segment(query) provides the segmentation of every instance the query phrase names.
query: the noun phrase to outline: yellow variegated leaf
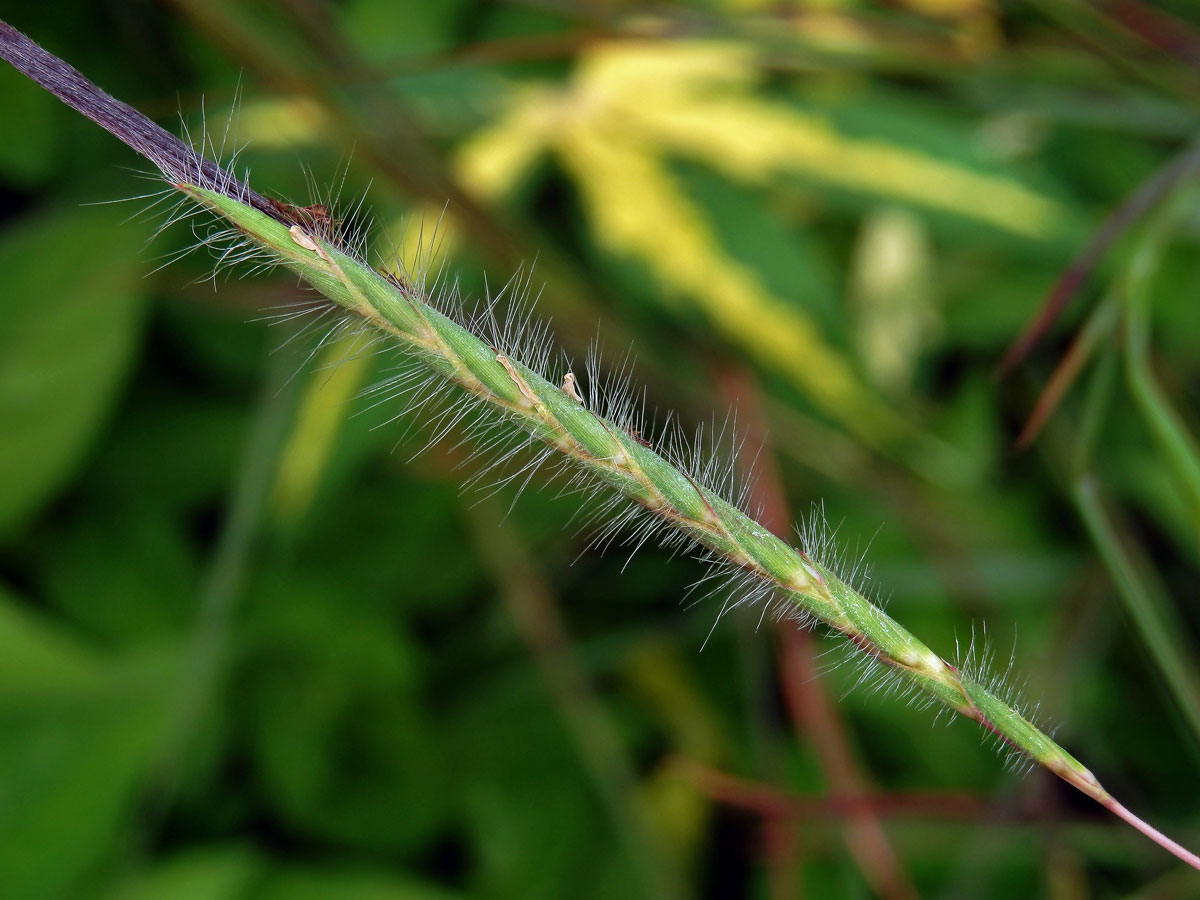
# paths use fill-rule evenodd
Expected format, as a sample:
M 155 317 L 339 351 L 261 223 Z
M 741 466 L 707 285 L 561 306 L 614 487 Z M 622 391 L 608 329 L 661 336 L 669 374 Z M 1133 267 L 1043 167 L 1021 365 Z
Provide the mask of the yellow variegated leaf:
M 385 269 L 401 279 L 410 278 L 418 280 L 426 273 L 436 273 L 445 259 L 452 254 L 460 238 L 458 225 L 450 211 L 445 208 L 427 204 L 414 216 L 395 220 L 386 231 L 391 242 L 387 247 Z
M 995 10 L 987 0 L 903 0 L 903 5 L 914 11 L 927 16 L 939 18 L 964 18 L 971 17 L 994 16 Z
M 814 9 L 794 21 L 793 27 L 804 48 L 811 51 L 844 54 L 863 54 L 879 51 L 880 40 L 855 19 L 832 9 L 828 10 Z
M 963 167 L 881 141 L 844 137 L 822 119 L 748 99 L 673 107 L 647 118 L 647 126 L 664 147 L 693 156 L 744 180 L 765 182 L 783 172 L 802 173 L 836 186 L 911 202 L 976 220 L 1026 238 L 1042 238 L 1060 232 L 1065 220 L 1064 211 L 1056 202 L 1016 182 Z
M 611 139 L 580 127 L 559 136 L 563 162 L 579 182 L 597 242 L 614 253 L 638 257 L 666 285 L 698 304 L 720 331 L 773 370 L 782 373 L 806 392 L 819 407 L 867 440 L 876 441 L 897 429 L 894 417 L 860 385 L 846 359 L 826 343 L 808 316 L 768 293 L 753 271 L 725 254 L 702 213 L 682 195 L 651 147 Z
M 787 22 L 786 18 L 778 16 L 780 8 L 779 0 L 722 0 L 721 5 L 724 9 L 734 12 L 762 12 L 773 15 L 782 22 Z M 812 12 L 822 12 L 828 10 L 853 9 L 857 4 L 857 0 L 797 0 L 794 5 L 807 13 Z
M 276 149 L 315 143 L 327 127 L 328 119 L 321 105 L 309 97 L 297 96 L 253 101 L 245 105 L 238 115 L 238 133 L 240 138 L 259 147 Z
M 795 173 L 846 189 L 923 205 L 983 223 L 1023 237 L 1040 239 L 1061 231 L 1067 214 L 1058 202 L 1014 180 L 880 140 L 847 136 L 822 117 L 757 99 L 748 92 L 757 70 L 747 48 L 715 43 L 676 44 L 665 51 L 661 43 L 623 43 L 597 48 L 581 66 L 575 93 L 592 122 L 603 122 L 608 134 L 633 134 L 662 151 L 686 155 L 745 182 L 768 183 L 782 174 Z
M 507 114 L 464 144 L 455 157 L 455 172 L 463 187 L 479 199 L 494 201 L 522 178 L 547 147 L 554 148 L 579 186 L 597 241 L 612 252 L 641 259 L 664 285 L 698 305 L 727 338 L 804 390 L 818 406 L 873 442 L 903 429 L 897 418 L 858 380 L 847 358 L 832 347 L 805 312 L 772 295 L 753 271 L 726 254 L 702 214 L 681 192 L 664 165 L 667 155 L 689 156 L 740 181 L 761 184 L 788 172 L 804 175 L 842 188 L 905 201 L 963 216 L 1022 236 L 1040 238 L 1060 230 L 1066 214 L 1058 203 L 1014 180 L 883 141 L 846 135 L 821 117 L 757 99 L 752 93 L 758 76 L 753 53 L 746 45 L 715 41 L 625 42 L 600 45 L 581 57 L 573 83 L 566 89 L 533 88 L 515 96 Z M 441 224 L 443 249 L 455 238 L 452 221 Z
M 560 108 L 561 95 L 545 89 L 526 89 L 514 97 L 508 113 L 490 126 L 476 133 L 459 147 L 452 160 L 453 171 L 458 184 L 475 199 L 495 203 L 524 176 L 546 150 L 547 140 L 555 128 L 556 110 Z M 394 222 L 390 233 L 400 236 L 396 249 L 395 272 L 417 273 L 436 268 L 447 255 L 451 254 L 459 239 L 458 227 L 451 210 L 428 205 L 417 215 L 420 222 L 437 224 L 432 230 L 415 229 L 405 222 Z
M 574 78 L 572 110 L 576 121 L 594 121 L 626 100 L 635 108 L 640 98 L 651 108 L 660 109 L 689 98 L 712 96 L 715 91 L 743 93 L 758 80 L 754 53 L 748 45 L 724 41 L 673 41 L 652 40 L 597 43 L 580 56 Z
M 460 185 L 477 198 L 496 199 L 515 184 L 533 165 L 546 148 L 547 137 L 554 132 L 562 108 L 561 95 L 548 90 L 535 88 L 524 91 L 516 97 L 510 113 L 491 126 L 476 133 L 457 150 L 454 159 L 454 169 Z

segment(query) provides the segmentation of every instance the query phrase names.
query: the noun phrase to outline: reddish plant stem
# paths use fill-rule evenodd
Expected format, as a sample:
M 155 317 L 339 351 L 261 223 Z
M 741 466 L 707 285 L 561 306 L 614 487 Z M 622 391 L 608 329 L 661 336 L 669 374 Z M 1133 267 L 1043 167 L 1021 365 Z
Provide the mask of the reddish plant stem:
M 806 736 L 812 741 L 830 786 L 839 794 L 850 797 L 865 796 L 868 790 L 865 777 L 856 767 L 854 753 L 843 722 L 831 703 L 819 677 L 812 634 L 784 624 L 780 629 L 780 677 L 789 712 L 797 732 Z M 884 830 L 878 817 L 869 805 L 864 805 L 846 816 L 843 827 L 847 847 L 875 891 L 883 898 L 914 898 L 918 896 Z
M 1200 142 L 1179 154 L 1136 188 L 1104 222 L 1056 281 L 1034 317 L 1007 350 L 997 369 L 997 377 L 1003 377 L 1024 359 L 1042 337 L 1046 334 L 1114 244 L 1128 229 L 1154 207 L 1180 182 L 1200 167 Z
M 867 793 L 866 779 L 858 769 L 844 722 L 829 700 L 818 675 L 813 635 L 787 622 L 777 629 L 779 640 L 779 676 L 785 701 L 797 735 L 811 739 L 831 789 L 847 797 Z M 773 453 L 767 440 L 762 400 L 756 380 L 746 371 L 730 368 L 718 373 L 719 388 L 730 406 L 737 406 L 749 439 L 742 444 L 742 467 L 757 474 L 750 505 L 761 510 L 759 521 L 779 537 L 787 540 L 793 522 Z M 881 824 L 870 808 L 863 808 L 848 816 L 843 824 L 843 836 L 848 850 L 874 891 L 888 900 L 909 900 L 918 896 Z
M 1030 415 L 1017 438 L 1016 447 L 1020 450 L 1027 449 L 1037 437 L 1104 338 L 1108 336 L 1110 330 L 1100 319 L 1106 311 L 1102 304 L 1089 318 L 1087 323 L 1080 329 L 1043 388 Z M 1115 326 L 1116 315 L 1115 311 L 1108 318 Z
M 1200 856 L 1190 851 L 1138 817 L 1113 798 L 1109 797 L 1103 804 L 1106 808 L 1152 840 L 1195 869 L 1200 870 Z
M 802 888 L 794 875 L 801 856 L 795 817 L 765 817 L 762 823 L 763 844 L 771 864 L 767 873 L 768 893 L 773 900 L 796 900 L 802 896 Z
M 868 812 L 880 818 L 932 818 L 942 820 L 976 821 L 993 807 L 991 803 L 973 794 L 962 792 L 914 793 L 861 793 L 853 795 L 831 794 L 820 796 L 804 796 L 781 791 L 773 787 L 737 777 L 692 760 L 680 760 L 677 764 L 678 770 L 704 793 L 718 802 L 773 819 L 816 819 L 841 818 Z
M 1103 5 L 1104 12 L 1113 21 L 1118 23 L 1145 44 L 1195 68 L 1200 68 L 1200 33 L 1186 21 L 1164 10 L 1153 7 L 1139 0 L 1111 0 Z
M 202 179 L 206 183 L 223 185 L 230 196 L 237 196 L 246 204 L 276 219 L 283 220 L 275 206 L 224 169 L 135 109 L 104 91 L 69 64 L 43 48 L 6 22 L 0 20 L 0 56 L 37 84 L 123 142 L 158 168 L 171 181 Z

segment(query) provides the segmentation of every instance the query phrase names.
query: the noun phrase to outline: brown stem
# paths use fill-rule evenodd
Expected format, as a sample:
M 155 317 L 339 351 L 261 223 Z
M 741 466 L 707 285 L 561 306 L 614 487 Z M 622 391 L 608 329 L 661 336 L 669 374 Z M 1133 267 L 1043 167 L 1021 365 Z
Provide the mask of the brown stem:
M 1008 349 L 997 369 L 997 377 L 1004 377 L 1025 357 L 1053 325 L 1116 241 L 1135 223 L 1162 200 L 1177 184 L 1200 167 L 1200 141 L 1172 160 L 1137 187 L 1105 221 L 1060 276 L 1044 300 L 1038 312 Z
M 0 56 L 40 86 L 129 146 L 152 163 L 171 181 L 190 181 L 217 186 L 225 193 L 280 221 L 285 221 L 277 206 L 215 163 L 138 111 L 104 91 L 67 63 L 34 42 L 21 32 L 0 19 Z
M 780 640 L 779 677 L 796 734 L 811 739 L 831 789 L 850 798 L 867 792 L 866 778 L 858 769 L 844 722 L 829 700 L 818 674 L 812 634 L 785 623 L 778 630 Z M 741 459 L 742 467 L 755 470 L 756 478 L 751 505 L 761 510 L 759 521 L 779 537 L 787 539 L 793 521 L 772 450 L 767 440 L 762 400 L 755 378 L 745 371 L 728 369 L 718 375 L 722 392 L 731 406 L 736 404 L 749 437 L 742 445 L 742 454 L 756 455 L 751 446 L 762 443 L 756 459 Z M 880 822 L 868 807 L 847 816 L 842 825 L 845 844 L 874 891 L 888 900 L 907 900 L 918 896 Z
M 1134 814 L 1110 796 L 1102 803 L 1105 807 L 1156 843 L 1195 869 L 1200 870 L 1200 856 L 1188 850 Z
M 876 793 L 864 792 L 851 795 L 832 793 L 819 796 L 806 796 L 781 791 L 776 788 L 737 777 L 692 760 L 679 760 L 677 769 L 704 793 L 715 800 L 768 818 L 785 819 L 823 820 L 858 815 L 866 812 L 881 818 L 930 818 L 942 820 L 978 821 L 992 807 L 987 801 L 973 794 L 961 792 L 911 793 Z

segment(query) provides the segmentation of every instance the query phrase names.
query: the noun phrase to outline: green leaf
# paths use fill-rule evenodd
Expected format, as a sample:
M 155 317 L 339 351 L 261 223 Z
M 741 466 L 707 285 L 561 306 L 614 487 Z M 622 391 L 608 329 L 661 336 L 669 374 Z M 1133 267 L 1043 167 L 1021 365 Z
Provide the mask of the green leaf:
M 80 644 L 49 623 L 33 615 L 0 587 L 0 709 L 17 701 L 39 703 L 83 690 L 98 680 L 101 670 L 101 663 Z
M 232 845 L 200 848 L 178 854 L 123 881 L 115 890 L 101 894 L 107 900 L 268 900 L 431 900 L 453 900 L 460 895 L 416 878 L 379 868 L 345 865 L 277 865 L 248 847 Z
M 193 851 L 170 858 L 149 870 L 140 872 L 125 881 L 110 893 L 102 894 L 107 900 L 215 900 L 246 900 L 253 895 L 251 890 L 261 877 L 263 864 L 252 851 L 239 847 L 219 847 Z
M 595 861 L 592 854 L 610 838 L 610 826 L 597 805 L 568 738 L 541 685 L 524 665 L 516 669 L 492 670 L 472 688 L 455 717 L 454 746 L 463 757 L 460 765 L 466 824 L 478 853 L 477 889 L 482 895 L 540 900 L 558 897 L 576 874 Z M 486 748 L 482 753 L 469 748 Z
M 0 68 L 0 104 L 14 129 L 19 131 L 19 139 L 0 141 L 0 173 L 15 183 L 32 184 L 43 180 L 50 175 L 57 161 L 55 150 L 56 140 L 59 136 L 59 104 L 42 89 L 12 67 L 4 66 Z
M 342 26 L 366 59 L 388 62 L 407 55 L 431 54 L 445 51 L 453 45 L 454 31 L 457 21 L 468 7 L 464 0 L 444 0 L 438 3 L 412 4 L 404 9 L 404 28 L 396 28 L 397 8 L 391 0 L 353 0 L 344 7 Z
M 160 744 L 166 719 L 168 692 L 176 683 L 164 658 L 158 655 L 108 660 L 96 657 L 51 626 L 22 611 L 17 603 L 0 592 L 0 768 L 0 883 L 4 897 L 40 900 L 71 896 L 72 887 L 116 846 L 136 787 L 141 784 Z
M 259 895 L 264 900 L 325 900 L 332 897 L 341 900 L 452 900 L 459 895 L 427 882 L 381 870 L 344 866 L 306 866 L 283 869 L 269 879 Z
M 72 509 L 70 519 L 48 536 L 53 546 L 44 549 L 42 584 L 50 602 L 79 625 L 116 646 L 134 645 L 150 636 L 180 634 L 194 622 L 196 563 L 179 522 L 160 508 L 127 499 L 120 516 L 112 517 L 112 505 L 108 497 L 99 502 L 81 503 Z
M 70 478 L 109 411 L 134 353 L 144 301 L 144 286 L 139 279 L 145 265 L 138 252 L 144 232 L 131 224 L 123 225 L 113 209 L 86 209 L 28 219 L 0 236 L 0 265 L 5 290 L 0 295 L 0 435 L 0 532 L 10 530 L 31 514 Z
M 253 591 L 258 607 L 251 663 L 240 676 L 251 718 L 253 760 L 274 813 L 299 831 L 336 843 L 391 851 L 413 848 L 430 839 L 444 821 L 449 796 L 438 738 L 415 693 L 422 669 L 415 649 L 397 623 L 380 614 L 357 607 L 336 583 L 305 578 L 265 579 Z

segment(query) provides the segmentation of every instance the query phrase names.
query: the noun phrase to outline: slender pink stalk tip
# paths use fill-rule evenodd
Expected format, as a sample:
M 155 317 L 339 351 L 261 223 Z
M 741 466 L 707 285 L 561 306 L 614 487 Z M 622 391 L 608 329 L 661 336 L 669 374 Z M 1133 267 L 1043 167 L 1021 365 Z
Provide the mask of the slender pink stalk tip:
M 1155 842 L 1195 869 L 1200 870 L 1200 856 L 1188 850 L 1138 817 L 1110 796 L 1105 800 L 1101 801 L 1104 806 Z

